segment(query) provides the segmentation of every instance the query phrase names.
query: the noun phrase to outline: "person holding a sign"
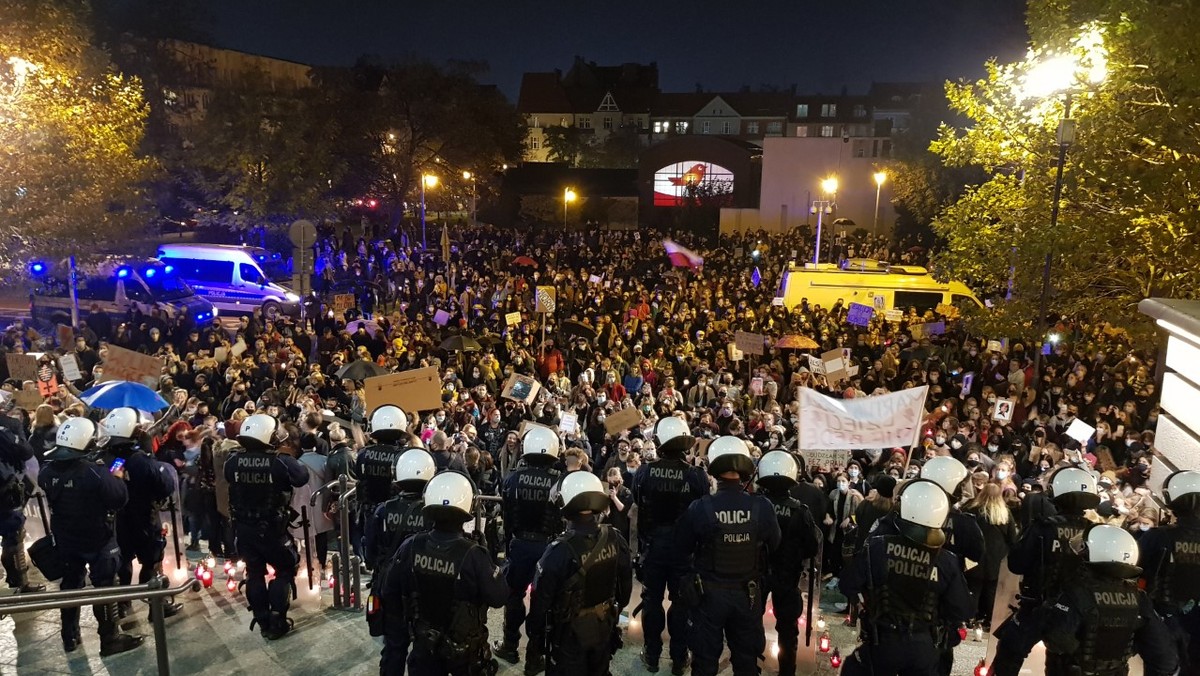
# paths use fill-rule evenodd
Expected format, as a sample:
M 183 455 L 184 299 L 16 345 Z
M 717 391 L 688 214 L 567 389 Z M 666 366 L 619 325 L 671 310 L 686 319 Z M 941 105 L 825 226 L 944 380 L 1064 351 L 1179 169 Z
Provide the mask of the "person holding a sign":
M 768 555 L 780 546 L 781 530 L 772 505 L 765 497 L 748 494 L 745 487 L 756 469 L 743 439 L 723 435 L 712 442 L 708 449 L 708 471 L 718 482 L 717 492 L 694 501 L 681 518 L 676 530 L 676 544 L 683 555 L 694 555 L 694 574 L 685 580 L 681 592 L 691 596 L 689 626 L 693 657 L 692 674 L 696 676 L 716 676 L 724 643 L 728 640 L 734 674 L 741 676 L 758 674 L 758 659 L 766 646 L 763 626 L 765 566 Z

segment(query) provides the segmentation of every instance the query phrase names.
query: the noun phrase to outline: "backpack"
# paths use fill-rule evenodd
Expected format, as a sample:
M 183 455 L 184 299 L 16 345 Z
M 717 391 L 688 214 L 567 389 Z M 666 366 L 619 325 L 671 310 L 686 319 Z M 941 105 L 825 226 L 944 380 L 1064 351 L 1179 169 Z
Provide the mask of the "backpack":
M 16 467 L 6 460 L 0 459 L 0 511 L 11 511 L 23 509 L 27 499 L 32 491 L 24 471 L 24 466 Z M 19 455 L 20 441 L 10 429 L 0 427 L 0 449 L 4 449 L 3 456 L 11 457 Z

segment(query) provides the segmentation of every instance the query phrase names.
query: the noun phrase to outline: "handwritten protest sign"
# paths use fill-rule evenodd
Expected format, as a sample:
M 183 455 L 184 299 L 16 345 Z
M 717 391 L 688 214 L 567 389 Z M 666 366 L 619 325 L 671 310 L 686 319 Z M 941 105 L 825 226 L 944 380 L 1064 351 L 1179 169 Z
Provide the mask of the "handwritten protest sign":
M 605 429 L 608 434 L 615 435 L 641 424 L 643 417 L 640 411 L 635 407 L 623 408 L 611 415 L 607 416 L 604 422 Z
M 332 308 L 336 315 L 342 315 L 347 311 L 355 307 L 355 296 L 352 294 L 338 294 L 334 296 L 333 301 Z
M 157 389 L 163 366 L 161 359 L 109 344 L 107 348 L 102 371 L 101 382 L 116 380 L 121 380 L 141 383 L 152 389 Z
M 896 309 L 889 309 L 884 311 L 884 317 L 886 321 L 895 323 L 903 320 L 904 314 L 902 310 Z
M 79 380 L 82 380 L 83 376 L 79 366 L 78 360 L 74 354 L 65 354 L 58 358 L 60 367 L 66 380 L 71 382 Z
M 380 406 L 387 404 L 395 405 L 409 413 L 440 408 L 442 403 L 441 398 L 441 388 L 437 366 L 368 378 L 362 382 L 366 396 L 366 410 L 373 411 Z
M 35 381 L 37 378 L 37 360 L 33 355 L 23 354 L 8 353 L 5 356 L 10 378 L 20 381 Z
M 873 449 L 911 446 L 917 443 L 925 413 L 924 406 L 928 385 L 887 394 L 850 399 L 834 399 L 809 388 L 799 388 L 799 448 L 804 451 Z
M 875 310 L 873 306 L 856 303 L 851 303 L 849 306 L 846 322 L 852 325 L 861 326 L 868 326 L 874 314 Z
M 753 333 L 741 331 L 735 332 L 735 344 L 737 349 L 745 353 L 756 355 L 764 355 L 765 337 L 761 334 Z
M 521 319 L 520 312 L 511 312 L 505 314 L 506 326 L 513 326 L 520 323 Z

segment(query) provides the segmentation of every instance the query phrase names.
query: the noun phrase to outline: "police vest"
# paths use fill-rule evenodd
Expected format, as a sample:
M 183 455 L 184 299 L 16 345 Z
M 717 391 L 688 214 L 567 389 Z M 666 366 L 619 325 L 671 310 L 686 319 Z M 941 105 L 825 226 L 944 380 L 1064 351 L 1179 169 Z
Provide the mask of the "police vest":
M 414 579 L 415 615 L 412 619 L 442 632 L 449 630 L 456 600 L 461 601 L 458 597 L 457 583 L 467 554 L 476 545 L 461 536 L 448 543 L 439 543 L 433 540 L 427 532 L 414 536 L 412 573 Z
M 292 490 L 284 490 L 274 484 L 273 466 L 279 461 L 274 455 L 259 451 L 247 451 L 231 455 L 231 460 L 234 464 L 234 475 L 229 487 L 230 510 L 232 519 L 242 525 L 276 526 L 286 524 Z
M 1075 657 L 1084 674 L 1111 672 L 1122 673 L 1134 651 L 1133 645 L 1134 635 L 1143 623 L 1139 611 L 1138 590 L 1131 581 L 1098 578 L 1083 594 L 1090 597 L 1091 604 L 1085 603 L 1080 609 L 1084 618 L 1079 650 Z
M 771 575 L 781 575 L 785 574 L 798 575 L 804 562 L 799 558 L 804 541 L 814 537 L 813 533 L 801 533 L 807 524 L 808 508 L 798 500 L 785 494 L 768 496 L 772 504 L 782 535 L 781 545 L 770 556 Z
M 515 537 L 523 539 L 540 539 L 547 540 L 561 532 L 562 527 L 560 511 L 551 501 L 551 492 L 561 476 L 561 472 L 553 467 L 529 466 L 518 470 L 510 477 L 511 487 L 504 498 L 511 515 L 512 523 L 504 525 Z
M 639 538 L 668 533 L 678 520 L 696 498 L 700 497 L 687 481 L 687 473 L 695 469 L 679 458 L 664 458 L 648 464 L 645 480 L 639 486 L 638 518 L 639 526 Z
M 1168 530 L 1170 544 L 1155 584 L 1152 598 L 1158 608 L 1172 614 L 1189 611 L 1200 599 L 1200 528 L 1192 527 L 1175 527 Z
M 887 535 L 876 538 L 882 545 L 884 564 L 883 579 L 868 586 L 867 610 L 870 620 L 907 628 L 929 628 L 936 624 L 938 617 L 938 573 L 936 562 L 940 549 L 917 544 L 902 535 Z M 874 579 L 874 563 L 870 560 L 874 549 L 869 541 L 867 548 L 869 575 Z
M 560 538 L 558 542 L 568 547 L 572 553 L 573 567 L 576 571 L 562 588 L 557 607 L 564 608 L 574 605 L 575 611 L 567 616 L 572 617 L 580 611 L 606 604 L 612 604 L 614 600 L 619 547 L 610 525 L 599 525 L 597 536 L 588 536 L 578 533 L 571 533 Z
M 1042 587 L 1039 591 L 1044 599 L 1049 598 L 1061 590 L 1066 582 L 1074 578 L 1083 561 L 1082 557 L 1076 552 L 1076 544 L 1071 541 L 1081 540 L 1085 531 L 1092 523 L 1081 515 L 1070 516 L 1056 516 L 1045 520 L 1041 527 L 1050 529 L 1049 536 L 1043 544 L 1049 551 L 1043 550 L 1044 564 L 1041 568 L 1042 572 Z
M 364 448 L 358 453 L 356 463 L 358 475 L 357 482 L 357 496 L 360 504 L 370 506 L 377 505 L 389 499 L 392 485 L 395 480 L 395 463 L 402 451 L 398 446 L 387 444 L 375 444 Z
M 753 511 L 749 500 L 743 501 L 742 508 L 717 509 L 711 496 L 704 496 L 703 510 L 709 521 L 709 535 L 701 544 L 696 563 L 697 569 L 702 572 L 709 572 L 723 579 L 742 582 L 747 582 L 761 577 L 763 567 L 762 544 L 758 535 L 758 527 L 753 521 Z
M 379 555 L 381 559 L 390 559 L 402 543 L 414 534 L 428 530 L 430 526 L 426 521 L 422 513 L 424 503 L 422 497 L 398 496 L 384 503 L 382 527 L 379 538 Z

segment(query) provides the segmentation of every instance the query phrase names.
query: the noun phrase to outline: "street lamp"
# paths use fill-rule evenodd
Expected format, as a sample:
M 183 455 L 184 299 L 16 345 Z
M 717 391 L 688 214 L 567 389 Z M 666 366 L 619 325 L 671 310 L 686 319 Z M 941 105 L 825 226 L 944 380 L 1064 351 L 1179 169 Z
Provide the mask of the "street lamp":
M 471 222 L 473 226 L 476 221 L 476 184 L 475 177 L 471 171 L 463 171 L 462 174 L 463 178 L 471 183 L 471 206 L 470 204 Z
M 1026 72 L 1021 84 L 1020 99 L 1044 99 L 1062 93 L 1064 97 L 1063 113 L 1057 127 L 1056 140 L 1058 151 L 1050 218 L 1051 235 L 1043 266 L 1042 282 L 1038 307 L 1038 329 L 1039 343 L 1046 338 L 1048 305 L 1054 244 L 1054 234 L 1057 230 L 1063 186 L 1063 178 L 1067 153 L 1075 138 L 1076 122 L 1071 116 L 1074 90 L 1087 85 L 1097 86 L 1107 78 L 1107 53 L 1103 41 L 1103 32 L 1098 26 L 1092 26 L 1071 42 L 1077 52 L 1051 56 L 1036 63 Z M 1042 373 L 1042 349 L 1035 351 L 1035 371 L 1040 379 Z
M 835 205 L 834 201 L 839 185 L 837 178 L 832 176 L 821 180 L 823 199 L 815 200 L 810 207 L 810 212 L 818 215 L 813 260 L 814 265 L 819 264 L 819 259 L 822 231 L 822 214 L 832 214 Z
M 563 220 L 564 230 L 567 226 L 567 209 L 568 205 L 577 199 L 577 194 L 573 188 L 569 187 L 564 189 L 564 199 Z
M 438 183 L 438 176 L 430 174 L 423 174 L 421 177 L 421 215 L 422 237 L 422 248 L 427 249 L 426 226 L 426 189 L 436 187 Z
M 879 235 L 878 226 L 881 189 L 887 178 L 887 173 L 883 171 L 879 171 L 872 174 L 877 187 L 875 205 L 873 230 L 873 234 Z

